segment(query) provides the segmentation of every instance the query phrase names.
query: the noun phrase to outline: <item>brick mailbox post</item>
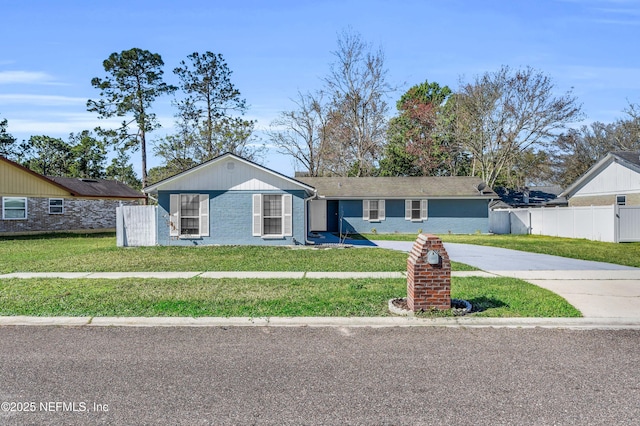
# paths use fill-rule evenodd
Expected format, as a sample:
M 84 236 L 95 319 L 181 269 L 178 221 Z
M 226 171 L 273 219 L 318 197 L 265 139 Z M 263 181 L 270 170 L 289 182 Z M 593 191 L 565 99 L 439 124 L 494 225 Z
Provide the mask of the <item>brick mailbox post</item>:
M 449 258 L 442 242 L 438 237 L 428 234 L 420 234 L 417 238 L 409 255 L 407 263 L 407 300 L 408 308 L 413 312 L 432 309 L 447 310 L 451 308 L 450 285 L 451 267 Z

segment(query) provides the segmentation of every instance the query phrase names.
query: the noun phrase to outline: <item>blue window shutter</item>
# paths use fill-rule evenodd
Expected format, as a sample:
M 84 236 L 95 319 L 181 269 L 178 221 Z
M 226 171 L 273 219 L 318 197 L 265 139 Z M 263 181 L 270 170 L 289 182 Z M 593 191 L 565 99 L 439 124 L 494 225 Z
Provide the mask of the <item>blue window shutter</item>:
M 252 229 L 252 236 L 262 236 L 262 198 L 261 194 L 253 194 L 252 218 L 253 222 Z
M 199 199 L 200 206 L 199 210 L 200 222 L 200 236 L 209 236 L 210 221 L 209 218 L 209 194 L 200 194 Z
M 180 194 L 170 194 L 170 207 L 169 211 L 170 215 L 169 220 L 169 225 L 170 229 L 169 236 L 180 236 L 180 220 L 179 216 L 180 206 Z
M 283 232 L 284 236 L 293 236 L 292 223 L 292 194 L 284 194 L 283 197 L 283 221 L 284 225 Z

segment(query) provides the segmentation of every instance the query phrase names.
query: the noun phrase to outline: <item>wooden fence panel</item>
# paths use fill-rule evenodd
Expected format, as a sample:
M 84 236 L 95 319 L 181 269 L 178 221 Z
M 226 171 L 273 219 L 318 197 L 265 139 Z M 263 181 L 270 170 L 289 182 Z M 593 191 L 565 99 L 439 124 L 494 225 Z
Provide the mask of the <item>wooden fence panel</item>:
M 117 208 L 116 212 L 117 220 L 116 232 L 117 246 L 123 247 L 132 246 L 153 246 L 157 244 L 157 228 L 156 224 L 157 206 L 122 206 Z

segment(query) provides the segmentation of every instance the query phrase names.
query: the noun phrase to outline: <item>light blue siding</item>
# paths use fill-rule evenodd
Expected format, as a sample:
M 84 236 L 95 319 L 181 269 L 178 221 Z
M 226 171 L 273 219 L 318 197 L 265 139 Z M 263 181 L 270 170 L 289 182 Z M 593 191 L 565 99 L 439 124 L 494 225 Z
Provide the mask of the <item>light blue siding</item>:
M 169 236 L 169 222 L 170 192 L 164 191 L 158 191 L 158 217 L 157 224 L 159 245 L 268 245 L 281 245 L 304 244 L 305 239 L 304 220 L 304 191 L 280 191 L 260 192 L 264 194 L 292 194 L 292 214 L 293 236 L 277 238 L 252 237 L 252 195 L 258 192 L 246 191 L 180 191 L 180 193 L 205 193 L 209 195 L 209 221 L 210 225 L 209 236 L 196 238 L 178 238 Z
M 478 232 L 485 233 L 489 232 L 488 207 L 488 200 L 452 200 L 428 200 L 428 216 L 427 220 L 413 221 L 405 219 L 405 200 L 385 200 L 386 219 L 379 221 L 367 221 L 362 219 L 363 215 L 362 200 L 339 200 L 338 214 L 342 221 L 342 229 L 354 233 L 370 233 L 374 232 L 381 233 L 413 233 L 424 232 L 441 234 L 446 233 L 469 234 Z

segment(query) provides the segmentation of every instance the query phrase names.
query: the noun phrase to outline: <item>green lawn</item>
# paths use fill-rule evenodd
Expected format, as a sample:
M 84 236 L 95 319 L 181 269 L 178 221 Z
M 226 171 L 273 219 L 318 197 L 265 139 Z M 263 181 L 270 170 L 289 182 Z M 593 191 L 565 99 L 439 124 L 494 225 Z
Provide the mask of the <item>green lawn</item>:
M 132 279 L 114 280 L 82 279 L 0 279 L 0 315 L 59 316 L 179 316 L 192 317 L 211 316 L 222 317 L 235 316 L 258 317 L 295 316 L 387 316 L 388 299 L 406 296 L 406 281 L 402 279 L 291 279 L 287 280 L 267 279 L 216 279 L 192 278 L 188 279 Z M 575 317 L 581 314 L 560 297 L 546 290 L 516 279 L 506 278 L 470 278 L 452 278 L 452 297 L 469 300 L 476 309 L 474 316 L 507 317 Z
M 406 281 L 402 279 L 353 279 L 349 280 L 283 279 L 190 279 L 134 279 L 112 280 L 84 279 L 0 279 L 0 315 L 67 316 L 305 316 L 386 316 L 388 299 L 406 296 Z M 198 271 L 405 271 L 407 254 L 391 250 L 372 248 L 325 249 L 242 246 L 117 248 L 113 234 L 94 235 L 54 235 L 0 239 L 0 273 L 22 272 Z M 514 317 L 571 317 L 581 315 L 564 300 L 551 292 L 519 280 L 507 278 L 454 278 L 452 282 L 452 297 L 469 300 L 477 310 L 472 315 Z M 457 236 L 444 236 L 445 241 L 472 242 Z M 519 241 L 482 236 L 479 241 Z M 467 270 L 473 268 L 454 263 L 453 270 Z M 555 240 L 546 244 L 555 247 Z
M 208 246 L 186 247 L 136 247 L 128 248 L 116 247 L 115 237 L 112 233 L 86 236 L 70 235 L 0 239 L 0 273 L 21 272 L 55 272 L 172 271 L 377 271 L 402 271 L 406 269 L 407 254 L 401 252 L 374 248 L 319 249 L 305 248 L 293 249 L 285 247 L 263 246 Z
M 327 249 L 245 246 L 150 247 L 137 247 L 127 248 L 117 247 L 114 234 L 77 235 L 73 234 L 56 234 L 43 236 L 0 238 L 0 274 L 15 272 L 120 272 L 143 271 L 350 271 L 362 272 L 406 271 L 407 254 L 401 252 L 374 248 L 342 248 Z M 452 268 L 459 271 L 474 270 L 471 266 L 453 262 Z

